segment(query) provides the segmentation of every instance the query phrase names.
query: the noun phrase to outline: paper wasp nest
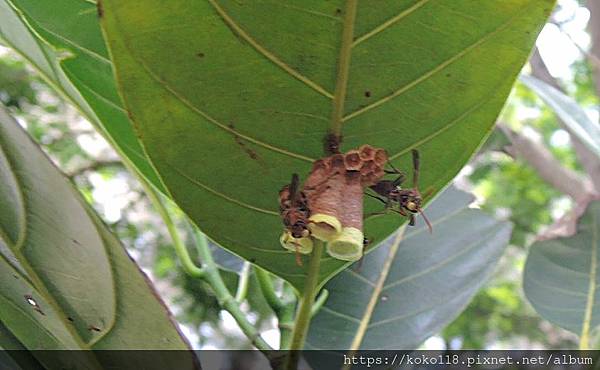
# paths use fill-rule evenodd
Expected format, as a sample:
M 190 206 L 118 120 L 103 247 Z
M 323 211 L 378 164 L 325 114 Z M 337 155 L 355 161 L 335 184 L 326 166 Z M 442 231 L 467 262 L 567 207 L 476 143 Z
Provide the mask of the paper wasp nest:
M 351 150 L 343 154 L 336 154 L 314 161 L 312 169 L 301 190 L 299 196 L 306 197 L 308 212 L 308 219 L 307 228 L 310 235 L 297 238 L 293 236 L 289 226 L 291 220 L 286 219 L 286 213 L 281 213 L 287 229 L 281 239 L 282 245 L 287 249 L 294 250 L 299 253 L 309 253 L 312 249 L 312 242 L 310 238 L 316 238 L 327 242 L 327 252 L 332 256 L 339 259 L 350 261 L 355 261 L 361 258 L 363 254 L 363 192 L 365 188 L 374 184 L 384 176 L 384 167 L 388 159 L 385 150 L 368 145 L 364 145 L 357 149 Z M 288 200 L 282 199 L 280 194 L 280 205 Z M 295 236 L 300 236 L 297 231 Z

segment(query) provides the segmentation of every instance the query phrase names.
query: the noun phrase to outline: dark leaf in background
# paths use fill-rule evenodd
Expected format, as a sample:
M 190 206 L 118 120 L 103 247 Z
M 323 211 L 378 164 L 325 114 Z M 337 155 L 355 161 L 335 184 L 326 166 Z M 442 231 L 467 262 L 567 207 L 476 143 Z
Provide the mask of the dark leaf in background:
M 473 196 L 449 187 L 425 209 L 433 224 L 433 233 L 429 234 L 424 224 L 414 228 L 407 227 L 395 253 L 396 234 L 389 238 L 382 247 L 368 254 L 360 268 L 355 266 L 345 270 L 325 285 L 330 294 L 327 302 L 312 321 L 307 342 L 307 349 L 350 349 L 361 323 L 366 329 L 359 349 L 415 349 L 423 341 L 443 328 L 463 310 L 492 273 L 510 238 L 511 227 L 509 223 L 497 220 L 476 209 L 469 208 Z M 371 300 L 376 303 L 371 311 L 367 308 Z M 385 264 L 392 259 L 388 271 Z M 383 275 L 383 284 L 378 284 Z
M 600 324 L 600 275 L 598 271 L 600 267 L 600 201 L 591 202 L 583 216 L 577 224 L 577 233 L 571 237 L 554 239 L 536 242 L 531 246 L 525 267 L 523 285 L 526 296 L 538 313 L 547 320 L 576 334 L 580 335 L 585 327 L 588 333 Z
M 0 320 L 19 342 L 29 349 L 188 349 L 187 345 L 169 316 L 168 312 L 141 272 L 117 240 L 106 228 L 64 176 L 58 171 L 11 117 L 1 108 L 0 113 L 0 200 L 3 205 L 0 213 Z M 94 368 L 115 360 L 115 351 L 98 353 L 95 358 L 88 354 L 78 356 L 64 356 L 64 361 L 75 361 L 82 368 Z M 168 367 L 168 361 L 162 362 L 158 358 L 155 364 L 158 368 Z M 60 366 L 71 366 L 75 363 L 61 363 Z M 194 367 L 189 357 L 187 367 Z

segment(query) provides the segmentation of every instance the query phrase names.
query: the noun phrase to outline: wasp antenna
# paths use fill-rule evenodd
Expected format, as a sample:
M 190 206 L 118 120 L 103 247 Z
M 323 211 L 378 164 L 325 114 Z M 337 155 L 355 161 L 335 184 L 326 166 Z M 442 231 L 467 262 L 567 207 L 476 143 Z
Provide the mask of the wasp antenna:
M 420 159 L 418 150 L 414 149 L 412 150 L 413 170 L 413 186 L 416 190 L 418 187 L 419 177 Z
M 299 178 L 298 174 L 294 173 L 292 175 L 290 186 L 291 189 L 289 190 L 295 190 L 298 188 L 299 184 Z
M 419 211 L 419 212 L 423 218 L 428 227 L 430 234 L 433 231 L 432 226 L 430 222 L 424 213 L 420 208 Z
M 299 192 L 299 178 L 298 174 L 294 173 L 293 172 L 289 188 L 289 194 L 290 200 L 291 200 L 293 204 L 296 200 L 297 196 Z

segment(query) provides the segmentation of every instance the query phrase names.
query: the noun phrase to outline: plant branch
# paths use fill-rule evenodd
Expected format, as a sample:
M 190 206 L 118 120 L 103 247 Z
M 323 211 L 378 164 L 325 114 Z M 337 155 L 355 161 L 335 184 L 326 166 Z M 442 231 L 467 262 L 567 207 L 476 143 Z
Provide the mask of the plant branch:
M 587 173 L 593 187 L 596 192 L 600 193 L 600 162 L 597 157 L 576 135 L 572 133 L 567 125 L 557 116 L 557 120 L 559 123 L 570 135 L 573 147 L 580 163 Z M 530 60 L 530 65 L 532 69 L 532 75 L 560 91 L 566 94 L 565 90 L 561 85 L 550 73 L 537 48 L 536 48 Z M 600 96 L 600 85 L 597 84 L 598 95 Z M 596 79 L 600 79 L 597 75 Z
M 239 278 L 235 299 L 238 303 L 242 303 L 245 299 L 247 295 L 250 274 L 252 270 L 252 266 L 249 262 L 245 261 Z
M 271 278 L 268 272 L 258 266 L 255 270 L 258 282 L 262 292 L 268 304 L 272 309 L 278 317 L 279 313 L 284 306 L 283 302 L 280 299 L 275 292 L 272 282 Z
M 67 177 L 72 178 L 83 174 L 87 172 L 93 171 L 97 171 L 102 168 L 109 167 L 124 167 L 122 160 L 97 160 L 99 161 L 94 161 L 87 165 L 78 168 L 67 173 Z
M 168 211 L 160 198 L 160 196 L 156 190 L 148 183 L 140 178 L 140 182 L 151 203 L 162 219 L 167 229 L 172 240 L 175 251 L 182 265 L 184 271 L 189 275 L 193 277 L 202 278 L 205 276 L 205 270 L 196 266 L 192 260 L 183 241 L 181 239 L 175 224 Z
M 292 330 L 294 326 L 294 317 L 296 302 L 292 288 L 289 284 L 284 283 L 282 298 L 278 297 L 275 292 L 270 274 L 266 271 L 258 267 L 255 269 L 258 282 L 264 297 L 278 319 L 278 327 L 280 331 L 280 349 L 288 349 L 290 345 Z
M 311 312 L 315 297 L 318 280 L 322 253 L 324 248 L 324 241 L 315 240 L 314 248 L 311 254 L 304 290 L 300 300 L 298 313 L 297 313 L 290 346 L 290 351 L 287 359 L 286 370 L 296 370 L 300 356 L 300 350 L 303 348 L 311 319 Z
M 295 296 L 292 286 L 284 281 L 284 283 L 282 295 L 284 299 L 283 303 L 283 307 L 278 317 L 278 326 L 280 330 L 280 349 L 289 349 L 291 345 L 292 333 L 294 326 L 294 316 L 297 302 Z
M 319 295 L 315 301 L 313 306 L 311 310 L 311 317 L 314 317 L 325 303 L 329 295 L 329 294 L 328 290 L 324 289 L 322 289 Z
M 203 269 L 205 272 L 204 279 L 212 288 L 218 301 L 220 306 L 231 314 L 234 318 L 242 331 L 256 348 L 263 352 L 269 358 L 273 349 L 260 335 L 256 329 L 247 319 L 245 315 L 241 310 L 238 304 L 227 288 L 219 272 L 216 264 L 213 259 L 208 244 L 206 236 L 202 233 L 196 230 L 196 244 L 199 255 L 204 265 Z
M 593 191 L 592 185 L 587 179 L 583 178 L 577 173 L 565 167 L 558 161 L 554 157 L 550 151 L 544 146 L 532 140 L 525 136 L 514 131 L 502 123 L 498 123 L 498 127 L 503 131 L 510 141 L 511 145 L 506 150 L 508 154 L 514 157 L 520 157 L 535 169 L 542 179 L 563 193 L 569 196 L 577 202 L 583 201 L 589 198 L 589 194 Z
M 587 58 L 591 65 L 595 69 L 600 68 L 600 59 L 587 50 L 579 44 L 567 30 L 565 30 L 562 22 L 553 21 L 549 22 L 557 26 L 562 34 L 564 34 L 569 40 L 579 51 L 582 54 Z
M 146 181 L 141 181 L 142 185 L 145 189 L 148 195 L 150 200 L 162 218 L 173 240 L 173 244 L 185 272 L 194 277 L 201 278 L 209 284 L 214 292 L 220 306 L 231 314 L 234 318 L 242 331 L 256 348 L 262 351 L 269 358 L 270 354 L 268 352 L 274 350 L 263 339 L 241 310 L 238 303 L 228 290 L 219 272 L 216 264 L 213 258 L 205 235 L 195 229 L 196 233 L 196 244 L 199 256 L 205 265 L 201 268 L 196 266 L 190 256 L 185 245 L 181 239 L 175 225 L 166 208 L 160 199 L 156 191 Z

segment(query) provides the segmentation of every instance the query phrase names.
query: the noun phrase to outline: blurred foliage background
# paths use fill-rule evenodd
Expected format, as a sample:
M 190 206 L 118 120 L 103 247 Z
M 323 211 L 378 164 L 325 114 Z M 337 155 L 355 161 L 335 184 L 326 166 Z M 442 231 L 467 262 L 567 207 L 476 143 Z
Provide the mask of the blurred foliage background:
M 205 283 L 187 277 L 180 268 L 165 228 L 145 197 L 140 185 L 126 170 L 113 150 L 79 114 L 38 77 L 25 60 L 7 48 L 0 47 L 0 101 L 5 104 L 57 165 L 63 170 L 123 242 L 138 263 L 151 278 L 180 324 L 183 331 L 195 348 L 238 349 L 247 342 L 228 313 L 219 310 L 216 300 Z M 455 181 L 458 186 L 475 194 L 478 206 L 490 213 L 513 222 L 515 227 L 510 245 L 494 277 L 478 294 L 462 314 L 447 328 L 424 343 L 425 348 L 475 349 L 528 348 L 577 348 L 577 337 L 546 322 L 536 314 L 524 297 L 521 286 L 522 272 L 528 248 L 535 238 L 574 206 L 572 199 L 552 186 L 524 159 L 512 156 L 506 149 L 510 142 L 501 129 L 497 129 Z M 600 65 L 594 51 L 595 42 L 600 43 L 600 34 L 595 35 L 589 26 L 600 14 L 590 10 L 584 1 L 562 0 L 542 33 L 528 69 L 533 74 L 545 72 L 533 70 L 541 59 L 552 82 L 574 97 L 592 118 L 597 121 L 599 114 L 598 88 L 594 77 Z M 521 83 L 517 83 L 499 120 L 505 126 L 546 147 L 565 168 L 582 173 L 570 136 L 560 125 L 555 115 L 537 96 Z M 248 300 L 243 306 L 267 340 L 276 346 L 278 342 L 276 322 L 260 295 L 251 293 L 257 287 L 251 275 Z M 238 275 L 232 272 L 223 276 L 234 291 Z M 180 216 L 181 229 L 187 228 Z

